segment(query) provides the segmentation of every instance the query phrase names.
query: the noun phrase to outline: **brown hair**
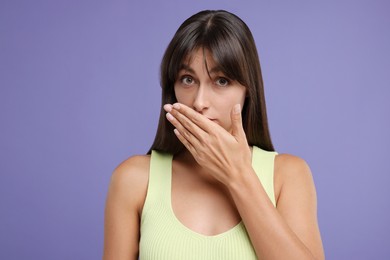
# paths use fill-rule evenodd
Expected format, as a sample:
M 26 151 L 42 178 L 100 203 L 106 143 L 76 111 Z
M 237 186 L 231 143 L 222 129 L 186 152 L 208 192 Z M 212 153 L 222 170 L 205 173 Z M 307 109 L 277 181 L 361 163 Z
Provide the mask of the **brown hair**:
M 174 128 L 166 119 L 163 105 L 177 102 L 174 90 L 174 85 L 183 62 L 191 53 L 199 48 L 207 49 L 211 54 L 223 73 L 232 80 L 236 80 L 247 89 L 247 94 L 242 111 L 243 126 L 249 145 L 254 145 L 268 151 L 274 151 L 269 131 L 261 70 L 256 46 L 252 35 L 248 27 L 240 18 L 233 14 L 223 10 L 213 11 L 200 11 L 186 20 L 178 29 L 168 46 L 162 59 L 160 81 L 162 89 L 162 102 L 158 127 L 155 139 L 148 153 L 154 150 L 175 154 L 181 151 L 184 147 L 173 132 Z

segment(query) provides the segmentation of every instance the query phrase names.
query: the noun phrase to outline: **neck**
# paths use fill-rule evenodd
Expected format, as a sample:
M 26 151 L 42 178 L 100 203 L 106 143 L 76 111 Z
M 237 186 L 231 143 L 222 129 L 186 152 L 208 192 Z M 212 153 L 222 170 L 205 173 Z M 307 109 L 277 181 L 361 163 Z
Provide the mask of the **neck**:
M 185 164 L 191 165 L 195 167 L 200 167 L 200 166 L 196 161 L 192 154 L 186 149 L 183 150 L 183 151 L 174 156 L 174 160 L 179 161 Z

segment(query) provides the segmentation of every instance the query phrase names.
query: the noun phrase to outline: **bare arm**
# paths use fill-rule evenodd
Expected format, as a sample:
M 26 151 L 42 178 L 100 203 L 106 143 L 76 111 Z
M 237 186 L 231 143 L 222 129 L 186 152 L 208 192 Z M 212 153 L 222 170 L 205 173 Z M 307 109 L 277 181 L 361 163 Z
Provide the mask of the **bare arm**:
M 119 260 L 138 259 L 139 245 L 139 224 L 140 216 L 145 199 L 148 179 L 149 163 L 149 157 L 145 156 L 137 156 L 128 159 L 118 166 L 113 172 L 107 196 L 105 212 L 104 235 L 104 245 L 103 260 Z
M 273 206 L 256 175 L 252 169 L 245 170 L 247 174 L 236 175 L 241 177 L 233 182 L 229 187 L 229 189 L 246 227 L 257 254 L 260 259 L 324 259 L 324 254 L 319 230 L 317 222 L 317 214 L 316 193 L 310 170 L 306 163 L 301 159 L 297 157 L 289 155 L 278 155 L 275 160 L 275 179 L 276 183 L 280 188 L 277 197 L 277 209 Z
M 233 199 L 241 217 L 248 231 L 251 240 L 259 259 L 323 259 L 324 255 L 317 220 L 316 192 L 309 167 L 302 159 L 289 155 L 278 155 L 275 161 L 275 184 L 279 185 L 277 196 L 277 209 L 273 206 L 251 165 L 251 155 L 242 124 L 240 106 L 236 105 L 231 114 L 232 125 L 229 132 L 183 104 L 168 105 L 163 106 L 168 113 L 167 118 L 176 128 L 175 134 L 202 167 L 217 180 L 226 185 Z

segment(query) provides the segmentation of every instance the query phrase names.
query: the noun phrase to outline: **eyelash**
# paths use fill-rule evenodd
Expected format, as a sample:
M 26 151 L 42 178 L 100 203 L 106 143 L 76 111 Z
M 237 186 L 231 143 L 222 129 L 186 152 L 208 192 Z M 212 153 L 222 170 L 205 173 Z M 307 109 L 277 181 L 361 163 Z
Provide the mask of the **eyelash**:
M 184 76 L 180 77 L 180 82 L 185 85 L 191 85 L 193 84 L 195 80 L 193 79 L 194 78 L 188 75 L 182 75 Z M 191 83 L 187 83 L 184 81 L 188 79 L 191 79 L 192 82 Z
M 215 80 L 215 84 L 219 86 L 220 87 L 228 87 L 231 82 L 232 81 L 225 77 L 219 77 Z M 188 86 L 194 84 L 195 81 L 193 77 L 189 75 L 184 75 L 180 77 L 180 82 L 183 84 Z M 225 81 L 225 84 L 223 84 L 217 83 L 221 80 Z M 189 83 L 184 82 L 188 79 L 189 79 L 193 82 Z
M 230 84 L 230 80 L 224 77 L 219 77 L 216 81 L 217 85 L 222 87 L 226 87 Z M 224 80 L 226 83 L 224 85 L 218 84 L 219 79 L 220 80 Z

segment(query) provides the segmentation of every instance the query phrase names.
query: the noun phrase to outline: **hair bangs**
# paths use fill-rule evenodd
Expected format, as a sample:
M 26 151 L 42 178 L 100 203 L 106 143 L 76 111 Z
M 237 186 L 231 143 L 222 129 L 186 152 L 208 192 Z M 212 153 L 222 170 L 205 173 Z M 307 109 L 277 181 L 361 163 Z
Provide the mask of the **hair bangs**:
M 204 10 L 190 17 L 179 27 L 164 54 L 160 69 L 160 84 L 162 88 L 162 102 L 158 127 L 155 139 L 148 153 L 153 149 L 174 154 L 186 149 L 173 132 L 174 126 L 166 119 L 163 105 L 177 102 L 174 86 L 181 69 L 190 64 L 195 52 L 201 47 L 206 69 L 210 75 L 212 68 L 208 67 L 206 53 L 210 54 L 219 71 L 230 79 L 236 81 L 247 88 L 247 96 L 242 109 L 243 126 L 249 145 L 255 145 L 270 152 L 274 150 L 269 132 L 260 62 L 253 37 L 248 27 L 238 16 L 223 10 L 210 11 Z
M 203 43 L 203 48 L 208 50 L 212 56 L 215 62 L 218 66 L 223 74 L 228 77 L 232 80 L 235 80 L 246 87 L 249 86 L 245 76 L 245 63 L 242 59 L 244 53 L 239 43 L 226 40 L 227 37 L 222 34 L 222 32 L 210 32 L 204 40 Z

